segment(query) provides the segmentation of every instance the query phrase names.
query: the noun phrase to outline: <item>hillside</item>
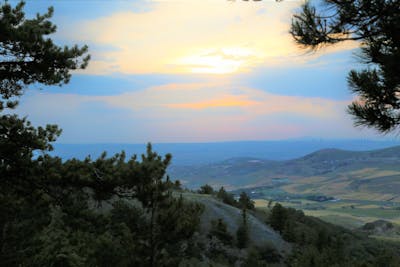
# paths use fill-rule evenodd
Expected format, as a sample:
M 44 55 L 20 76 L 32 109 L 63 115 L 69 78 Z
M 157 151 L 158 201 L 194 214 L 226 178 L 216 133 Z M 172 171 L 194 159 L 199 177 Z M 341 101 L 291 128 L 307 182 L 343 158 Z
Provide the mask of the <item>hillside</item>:
M 201 216 L 201 223 L 200 230 L 202 234 L 206 235 L 210 229 L 210 221 L 221 218 L 227 225 L 228 231 L 234 235 L 242 222 L 241 210 L 235 207 L 225 204 L 209 195 L 202 195 L 198 194 L 184 193 L 183 195 L 185 199 L 188 199 L 202 204 L 205 208 Z M 290 249 L 290 245 L 282 239 L 282 237 L 266 224 L 251 214 L 248 214 L 248 220 L 250 244 L 258 247 L 262 247 L 266 245 L 272 245 L 278 251 L 283 254 L 286 254 Z
M 272 208 L 248 210 L 249 247 L 245 251 L 229 246 L 218 250 L 224 252 L 223 256 L 216 259 L 222 259 L 223 263 L 219 265 L 209 264 L 196 264 L 199 262 L 187 262 L 185 266 L 244 266 L 248 267 L 265 266 L 391 266 L 399 266 L 400 260 L 397 255 L 399 251 L 399 244 L 391 233 L 398 232 L 398 227 L 389 222 L 382 220 L 367 224 L 360 228 L 353 231 L 325 222 L 314 217 L 305 216 L 303 212 L 290 208 L 283 207 L 279 204 L 275 204 Z M 180 192 L 185 199 L 201 203 L 205 207 L 201 217 L 200 236 L 206 237 L 211 230 L 210 221 L 220 219 L 226 222 L 228 233 L 236 232 L 241 220 L 241 211 L 235 207 L 227 205 L 218 200 L 217 196 L 184 192 Z M 271 258 L 271 249 L 264 250 L 261 248 L 270 248 L 279 252 L 280 256 Z M 252 252 L 252 247 L 258 247 L 258 253 Z M 235 261 L 227 262 L 228 258 L 235 258 Z M 271 259 L 275 259 L 275 263 L 271 263 Z
M 277 161 L 264 160 L 255 158 L 235 158 L 212 164 L 185 166 L 172 166 L 169 171 L 171 177 L 182 180 L 188 188 L 195 188 L 207 183 L 217 187 L 222 185 L 229 189 L 259 187 L 263 186 L 278 188 L 292 194 L 322 194 L 334 196 L 338 198 L 353 198 L 371 200 L 381 200 L 400 201 L 400 146 L 370 151 L 348 151 L 336 149 L 324 149 L 293 160 Z

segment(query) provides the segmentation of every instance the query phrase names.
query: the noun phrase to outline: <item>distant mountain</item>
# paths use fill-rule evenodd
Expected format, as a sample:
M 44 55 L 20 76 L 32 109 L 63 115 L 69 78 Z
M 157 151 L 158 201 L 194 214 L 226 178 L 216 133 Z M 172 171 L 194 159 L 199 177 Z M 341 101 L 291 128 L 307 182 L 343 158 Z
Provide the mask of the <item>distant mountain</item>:
M 337 149 L 324 149 L 293 160 L 275 161 L 252 158 L 235 158 L 211 164 L 187 166 L 172 166 L 169 172 L 172 177 L 182 180 L 187 187 L 197 187 L 206 183 L 210 184 L 216 187 L 223 186 L 232 189 L 243 187 L 277 186 L 289 193 L 312 194 L 322 194 L 345 198 L 356 193 L 359 199 L 391 200 L 396 199 L 400 201 L 400 146 L 397 146 L 378 150 L 366 151 L 349 151 Z
M 272 160 L 285 160 L 297 158 L 318 150 L 326 148 L 331 148 L 358 151 L 378 149 L 400 145 L 400 141 L 384 141 L 362 140 L 332 140 L 310 139 L 301 139 L 297 140 L 267 141 L 249 141 L 227 142 L 205 143 L 157 143 L 153 144 L 154 150 L 161 154 L 171 153 L 173 156 L 172 164 L 175 166 L 201 164 L 205 164 L 217 162 L 232 158 L 247 157 Z M 145 152 L 146 144 L 56 144 L 53 153 L 51 154 L 59 156 L 64 159 L 77 158 L 82 159 L 90 154 L 92 158 L 98 157 L 105 150 L 109 155 L 117 153 L 123 150 L 130 156 L 134 154 L 140 154 Z

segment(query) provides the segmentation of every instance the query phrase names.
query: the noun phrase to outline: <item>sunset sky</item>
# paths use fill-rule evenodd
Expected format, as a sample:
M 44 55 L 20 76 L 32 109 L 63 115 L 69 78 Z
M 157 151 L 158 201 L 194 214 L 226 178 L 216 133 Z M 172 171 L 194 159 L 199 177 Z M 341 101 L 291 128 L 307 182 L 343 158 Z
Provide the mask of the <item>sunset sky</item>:
M 56 9 L 53 20 L 59 31 L 52 37 L 59 45 L 88 44 L 92 58 L 86 70 L 75 72 L 70 83 L 62 87 L 35 86 L 22 97 L 18 112 L 27 116 L 36 126 L 54 122 L 64 129 L 59 142 L 67 143 L 124 143 L 161 142 L 198 142 L 242 140 L 271 140 L 307 137 L 324 138 L 384 138 L 372 131 L 361 128 L 354 128 L 350 116 L 346 114 L 346 107 L 354 98 L 347 89 L 346 76 L 349 70 L 358 67 L 355 53 L 359 44 L 351 42 L 344 43 L 311 53 L 296 46 L 288 32 L 292 15 L 304 1 L 285 1 L 278 4 L 274 1 L 180 0 L 96 1 L 92 0 L 60 1 L 31 0 L 26 5 L 27 17 L 33 16 L 37 12 L 43 13 L 50 4 Z

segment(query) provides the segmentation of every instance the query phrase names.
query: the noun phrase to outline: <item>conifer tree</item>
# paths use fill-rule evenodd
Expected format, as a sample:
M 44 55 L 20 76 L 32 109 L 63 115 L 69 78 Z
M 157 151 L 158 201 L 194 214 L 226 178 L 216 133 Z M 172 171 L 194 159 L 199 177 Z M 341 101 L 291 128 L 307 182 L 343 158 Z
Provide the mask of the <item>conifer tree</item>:
M 227 192 L 223 186 L 222 186 L 217 193 L 217 198 L 221 199 L 224 203 L 232 206 L 236 206 L 237 205 L 237 201 L 234 199 L 233 195 Z
M 287 218 L 287 213 L 286 209 L 281 205 L 282 204 L 276 203 L 274 207 L 272 209 L 270 217 L 270 224 L 272 228 L 278 231 L 282 232 L 284 228 Z
M 227 225 L 223 220 L 224 219 L 220 218 L 217 220 L 212 220 L 211 223 L 211 228 L 208 236 L 211 238 L 211 237 L 215 237 L 223 243 L 223 244 L 228 245 L 232 245 L 232 241 L 233 239 L 232 235 L 228 232 Z
M 202 186 L 201 186 L 199 190 L 198 189 L 198 193 L 203 194 L 208 194 L 210 195 L 214 193 L 214 190 L 210 185 L 206 184 Z
M 64 162 L 59 158 L 45 154 L 52 149 L 51 143 L 62 133 L 56 125 L 34 128 L 28 120 L 15 115 L 1 114 L 0 119 L 0 266 L 176 266 L 181 256 L 186 254 L 181 248 L 183 242 L 188 241 L 197 229 L 202 209 L 200 205 L 188 203 L 181 198 L 177 199 L 171 195 L 172 183 L 165 179 L 166 170 L 171 160 L 171 154 L 162 157 L 153 151 L 150 143 L 139 161 L 135 155 L 127 161 L 124 151 L 109 158 L 105 152 L 94 161 L 88 156 L 84 161 L 73 159 Z M 60 85 L 70 82 L 70 70 L 86 68 L 89 60 L 86 46 L 59 47 L 48 37 L 57 29 L 50 21 L 53 12 L 52 8 L 45 14 L 32 19 L 25 18 L 23 1 L 14 7 L 6 1 L 0 8 L 0 112 L 17 106 L 18 97 L 33 84 Z M 131 199 L 141 204 L 139 209 L 122 202 Z M 44 154 L 34 157 L 35 150 L 42 150 Z M 174 187 L 179 188 L 181 183 L 175 182 Z
M 320 4 L 313 5 L 310 1 L 306 1 L 301 12 L 294 16 L 291 28 L 291 34 L 297 43 L 307 48 L 315 50 L 322 46 L 330 45 L 349 40 L 358 41 L 361 47 L 359 55 L 360 60 L 367 68 L 360 70 L 352 70 L 348 76 L 348 84 L 351 91 L 357 95 L 358 99 L 351 104 L 348 108 L 349 113 L 353 115 L 356 125 L 371 127 L 383 132 L 388 132 L 400 127 L 400 19 L 400 2 L 396 0 L 359 0 L 355 1 L 339 0 L 325 0 Z
M 240 207 L 243 209 L 254 210 L 255 206 L 254 205 L 254 201 L 252 201 L 248 195 L 244 192 L 243 191 L 240 195 L 238 202 Z
M 49 8 L 48 12 L 42 15 L 38 14 L 35 19 L 26 19 L 23 10 L 25 3 L 21 2 L 14 7 L 6 1 L 0 8 L 0 93 L 1 97 L 0 104 L 0 112 L 7 108 L 15 108 L 19 98 L 27 87 L 32 84 L 55 85 L 61 85 L 69 82 L 71 76 L 70 71 L 76 69 L 84 69 L 87 65 L 90 57 L 87 53 L 88 46 L 58 47 L 48 36 L 56 32 L 56 26 L 49 21 L 53 13 L 53 9 Z M 17 115 L 1 114 L 0 119 L 0 180 L 2 191 L 25 194 L 27 190 L 40 186 L 36 181 L 30 180 L 34 162 L 31 159 L 35 150 L 47 151 L 52 149 L 50 142 L 54 142 L 61 132 L 56 125 L 35 128 L 24 118 L 20 119 Z
M 247 219 L 247 214 L 246 209 L 242 209 L 242 221 L 236 233 L 237 243 L 238 248 L 242 249 L 247 247 L 249 242 L 249 237 Z

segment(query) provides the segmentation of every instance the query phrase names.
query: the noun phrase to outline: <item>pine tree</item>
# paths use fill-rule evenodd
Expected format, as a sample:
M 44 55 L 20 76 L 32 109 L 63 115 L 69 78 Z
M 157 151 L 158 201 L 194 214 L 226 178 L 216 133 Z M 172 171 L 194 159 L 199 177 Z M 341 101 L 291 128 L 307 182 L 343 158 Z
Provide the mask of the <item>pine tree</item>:
M 199 194 L 208 194 L 210 195 L 214 193 L 214 189 L 211 186 L 207 184 L 206 184 L 202 186 L 201 186 L 199 190 L 198 191 Z
M 241 224 L 238 228 L 237 233 L 236 231 L 237 244 L 238 248 L 242 249 L 247 247 L 249 242 L 249 237 L 247 219 L 247 214 L 246 209 L 242 209 L 242 220 Z
M 109 158 L 105 152 L 94 161 L 89 157 L 83 160 L 72 159 L 65 162 L 46 153 L 52 149 L 51 143 L 62 133 L 56 125 L 35 128 L 24 118 L 9 114 L 0 116 L 0 266 L 177 266 L 186 252 L 182 249 L 184 242 L 189 242 L 199 223 L 202 206 L 186 202 L 182 198 L 175 198 L 172 193 L 173 187 L 180 188 L 180 183 L 173 184 L 166 176 L 166 170 L 171 160 L 171 155 L 160 156 L 152 150 L 152 145 L 148 144 L 146 153 L 139 159 L 135 156 L 127 160 L 124 151 Z M 0 8 L 0 112 L 17 106 L 19 97 L 31 84 L 60 85 L 70 82 L 70 70 L 86 67 L 89 59 L 86 47 L 57 47 L 48 36 L 57 29 L 50 21 L 53 12 L 52 8 L 45 14 L 32 19 L 26 19 L 23 12 L 24 2 L 17 4 L 15 9 L 6 1 Z M 41 156 L 33 157 L 36 150 L 42 150 Z M 126 200 L 136 203 L 139 207 L 131 207 Z
M 351 91 L 358 95 L 358 99 L 349 106 L 348 111 L 355 119 L 355 124 L 375 128 L 382 132 L 388 132 L 397 128 L 400 124 L 400 33 L 400 4 L 398 0 L 374 0 L 342 1 L 324 0 L 323 5 L 313 6 L 308 0 L 304 5 L 301 12 L 294 16 L 291 28 L 291 34 L 297 43 L 307 48 L 316 49 L 322 46 L 334 44 L 348 40 L 359 41 L 361 47 L 360 62 L 366 65 L 366 69 L 360 70 L 352 70 L 348 76 L 348 83 Z
M 223 244 L 228 245 L 232 245 L 233 238 L 231 234 L 228 232 L 227 228 L 227 224 L 220 218 L 217 220 L 215 220 L 211 221 L 211 228 L 208 236 L 211 238 L 211 237 L 215 237 L 223 243 Z
M 254 201 L 252 201 L 248 195 L 244 192 L 243 191 L 240 195 L 238 202 L 240 207 L 243 209 L 254 210 L 255 206 L 254 205 Z
M 13 107 L 17 103 L 11 99 L 21 95 L 27 86 L 36 83 L 47 85 L 61 85 L 69 82 L 71 77 L 70 70 L 79 69 L 83 69 L 87 66 L 90 56 L 86 54 L 88 47 L 84 45 L 81 49 L 76 45 L 72 47 L 60 47 L 54 44 L 52 40 L 46 37 L 56 32 L 56 26 L 50 22 L 54 10 L 51 6 L 46 14 L 38 15 L 33 19 L 26 19 L 23 10 L 25 3 L 21 2 L 13 8 L 10 4 L 6 2 L 0 8 L 0 84 L 2 99 L 0 102 L 0 110 L 6 107 Z
M 7 108 L 15 108 L 21 95 L 30 84 L 61 85 L 69 82 L 71 76 L 70 70 L 86 67 L 90 58 L 87 54 L 88 46 L 58 47 L 48 36 L 56 31 L 56 26 L 49 21 L 53 13 L 53 9 L 49 8 L 48 12 L 33 19 L 26 19 L 23 10 L 25 2 L 21 2 L 13 8 L 7 1 L 0 8 L 0 92 L 1 96 L 0 105 L 0 112 Z M 22 195 L 33 188 L 40 187 L 38 182 L 30 180 L 33 166 L 36 162 L 32 161 L 33 151 L 38 150 L 46 151 L 52 149 L 50 142 L 54 142 L 61 132 L 56 125 L 48 125 L 44 127 L 35 128 L 25 118 L 21 119 L 16 115 L 2 114 L 0 118 L 0 179 L 2 193 L 11 192 Z
M 237 201 L 234 199 L 233 195 L 227 192 L 224 188 L 225 187 L 221 187 L 217 193 L 217 198 L 221 199 L 224 203 L 232 206 L 236 206 L 237 205 Z
M 69 82 L 71 76 L 70 71 L 76 69 L 82 69 L 87 66 L 89 59 L 87 46 L 59 47 L 48 37 L 56 31 L 56 27 L 49 20 L 53 13 L 53 9 L 49 8 L 48 12 L 31 19 L 26 18 L 23 10 L 25 3 L 21 2 L 14 7 L 7 1 L 0 6 L 0 130 L 0 206 L 8 203 L 8 207 L 1 207 L 0 234 L 1 245 L 10 249 L 7 253 L 2 249 L 0 253 L 0 266 L 5 259 L 7 266 L 18 265 L 33 248 L 32 239 L 21 235 L 28 232 L 33 234 L 46 224 L 49 213 L 49 197 L 54 193 L 50 185 L 54 181 L 45 178 L 50 176 L 41 173 L 43 161 L 47 157 L 40 157 L 33 159 L 34 152 L 40 150 L 44 152 L 52 149 L 51 143 L 60 135 L 61 131 L 56 125 L 48 125 L 44 127 L 33 127 L 27 119 L 11 114 L 11 109 L 17 106 L 19 97 L 31 84 L 52 85 L 61 85 Z M 16 231 L 5 231 L 12 228 Z
M 276 203 L 274 207 L 272 209 L 271 214 L 269 220 L 269 222 L 272 228 L 278 231 L 282 232 L 284 228 L 287 218 L 287 213 L 286 209 L 281 205 L 282 204 Z

